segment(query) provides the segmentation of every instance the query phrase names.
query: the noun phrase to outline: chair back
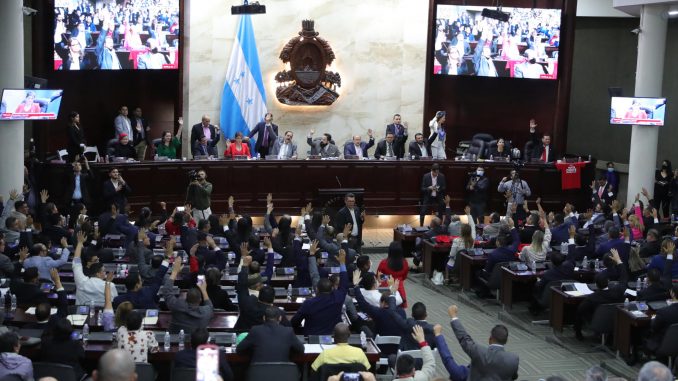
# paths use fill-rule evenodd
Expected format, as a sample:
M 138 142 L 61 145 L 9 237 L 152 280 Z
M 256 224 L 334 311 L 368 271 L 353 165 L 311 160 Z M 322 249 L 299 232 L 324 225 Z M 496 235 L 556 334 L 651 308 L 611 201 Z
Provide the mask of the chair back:
M 550 308 L 552 294 L 551 289 L 554 285 L 559 287 L 565 282 L 569 282 L 569 280 L 562 280 L 560 281 L 552 281 L 546 284 L 540 295 L 539 302 L 540 305 L 545 308 Z
M 477 133 L 473 135 L 472 140 L 476 140 L 477 139 L 482 140 L 486 143 L 488 143 L 493 140 L 494 140 L 494 137 L 492 135 L 485 133 Z
M 151 381 L 155 380 L 156 376 L 155 370 L 151 364 L 147 363 L 141 363 L 137 362 L 135 365 L 135 370 L 137 374 L 137 380 L 147 380 Z
M 113 138 L 108 141 L 106 147 L 107 156 L 113 156 L 114 154 L 115 144 L 118 143 L 118 139 L 117 138 Z
M 676 339 L 678 336 L 678 323 L 670 325 L 666 331 L 663 338 L 659 348 L 655 353 L 660 356 L 664 356 L 673 357 L 678 355 L 678 340 Z
M 253 363 L 249 366 L 247 380 L 250 381 L 270 380 L 283 381 L 298 381 L 300 377 L 299 369 L 295 363 L 287 362 L 264 362 L 260 363 Z
M 170 381 L 195 381 L 196 377 L 196 368 L 183 368 L 181 367 L 177 368 L 173 363 Z
M 422 350 L 418 349 L 416 350 L 412 350 L 400 351 L 397 355 L 395 364 L 397 364 L 397 357 L 399 357 L 403 355 L 408 355 L 412 356 L 413 359 L 415 359 L 415 366 L 417 370 L 421 369 L 423 365 L 423 355 Z M 433 350 L 434 359 L 436 357 L 437 349 L 438 348 L 434 349 Z
M 400 346 L 401 336 L 383 336 L 377 335 L 375 339 L 375 343 L 380 350 L 380 357 L 387 357 L 388 355 L 395 354 L 398 352 Z
M 498 290 L 501 285 L 501 275 L 503 266 L 508 266 L 511 262 L 501 262 L 494 265 L 492 272 L 488 278 L 487 287 L 491 290 Z
M 364 365 L 359 363 L 348 363 L 344 364 L 325 364 L 319 367 L 317 371 L 312 374 L 310 380 L 312 381 L 316 380 L 321 381 L 327 380 L 328 378 L 341 372 L 346 372 L 344 373 L 352 372 L 354 373 L 362 371 L 366 371 Z
M 523 154 L 523 159 L 525 162 L 529 162 L 531 160 L 533 148 L 534 148 L 534 144 L 532 141 L 528 141 L 525 145 L 524 147 Z
M 471 143 L 468 150 L 468 154 L 475 155 L 480 159 L 485 157 L 485 154 L 486 146 L 484 141 L 480 139 L 474 139 Z
M 60 160 L 65 161 L 66 161 L 66 156 L 69 160 L 70 158 L 66 149 L 61 149 L 57 151 L 57 155 L 58 154 Z
M 616 315 L 617 304 L 602 304 L 604 305 L 599 305 L 596 309 L 591 322 L 591 329 L 595 332 L 599 334 L 609 334 L 613 332 L 614 326 L 614 322 Z
M 34 379 L 39 379 L 45 377 L 53 377 L 60 381 L 77 381 L 76 377 L 75 372 L 72 366 L 57 363 L 41 362 L 33 362 L 33 369 Z
M 90 162 L 98 162 L 100 157 L 97 146 L 86 146 L 83 152 L 83 156 Z M 91 154 L 88 156 L 92 157 L 93 155 L 93 160 L 92 160 L 88 157 L 87 153 Z

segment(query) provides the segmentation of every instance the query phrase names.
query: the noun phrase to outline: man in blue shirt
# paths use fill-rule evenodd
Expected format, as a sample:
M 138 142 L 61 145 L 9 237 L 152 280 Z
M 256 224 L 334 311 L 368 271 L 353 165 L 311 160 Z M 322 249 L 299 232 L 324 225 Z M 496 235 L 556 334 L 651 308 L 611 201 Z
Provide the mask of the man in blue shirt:
M 48 249 L 44 244 L 40 243 L 34 245 L 32 249 L 32 256 L 25 260 L 23 264 L 24 268 L 36 267 L 38 268 L 39 278 L 47 280 L 51 279 L 50 269 L 60 267 L 66 263 L 70 254 L 65 236 L 60 242 L 61 246 L 61 251 L 59 259 L 55 260 L 48 256 Z
M 291 321 L 292 326 L 296 329 L 300 328 L 302 321 L 305 321 L 302 331 L 304 335 L 331 335 L 336 324 L 342 321 L 341 316 L 344 303 L 348 289 L 348 279 L 346 271 L 346 252 L 342 249 L 337 257 L 340 264 L 340 282 L 339 286 L 336 290 L 332 290 L 332 286 L 330 280 L 326 278 L 319 279 L 317 287 L 318 294 L 316 297 L 305 300 Z

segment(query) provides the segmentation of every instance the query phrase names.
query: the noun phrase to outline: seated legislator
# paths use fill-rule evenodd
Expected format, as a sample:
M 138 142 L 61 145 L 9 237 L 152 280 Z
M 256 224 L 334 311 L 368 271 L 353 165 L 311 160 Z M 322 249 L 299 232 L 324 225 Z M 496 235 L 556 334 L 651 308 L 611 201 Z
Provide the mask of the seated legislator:
M 509 157 L 512 155 L 506 147 L 505 141 L 503 138 L 499 138 L 497 141 L 496 147 L 492 147 L 490 154 L 494 160 Z
M 77 232 L 77 244 L 75 249 L 72 267 L 73 271 L 76 288 L 76 305 L 83 305 L 92 303 L 96 306 L 105 306 L 105 271 L 102 263 L 97 263 L 92 266 L 92 271 L 95 275 L 88 277 L 84 275 L 81 257 L 84 242 L 86 237 L 83 232 Z M 112 287 L 110 296 L 114 299 L 118 296 L 117 289 Z
M 291 321 L 292 326 L 299 329 L 303 320 L 304 324 L 302 331 L 304 335 L 326 335 L 331 333 L 337 323 L 341 322 L 341 316 L 348 289 L 348 280 L 346 272 L 346 254 L 344 250 L 341 250 L 338 256 L 340 267 L 340 282 L 339 287 L 335 290 L 332 289 L 332 285 L 329 279 L 325 278 L 320 279 L 317 285 L 318 293 L 317 297 L 306 299 L 303 303 Z
M 391 133 L 387 133 L 385 139 L 377 144 L 375 152 L 375 159 L 387 158 L 396 157 L 394 158 L 400 157 L 399 146 L 395 142 L 395 136 Z
M 410 156 L 414 158 L 427 157 L 431 157 L 431 144 L 435 139 L 435 135 L 432 135 L 429 139 L 425 139 L 422 133 L 416 133 L 415 136 L 415 141 L 412 141 L 409 145 L 409 152 Z
M 226 138 L 226 148 L 224 152 L 224 157 L 232 158 L 236 156 L 247 156 L 249 159 L 251 156 L 249 146 L 249 144 L 243 143 L 243 133 L 239 131 L 235 133 L 235 141 L 231 143 Z
M 321 140 L 314 140 L 313 138 L 314 130 L 311 130 L 307 138 L 307 143 L 311 148 L 310 155 L 317 155 L 323 158 L 329 158 L 327 157 L 337 158 L 341 155 L 336 145 L 332 143 L 332 136 L 328 133 L 324 133 L 320 139 Z
M 293 131 L 286 131 L 283 137 L 277 137 L 277 138 L 272 147 L 270 154 L 278 157 L 278 159 L 297 159 L 297 144 L 293 140 Z
M 362 348 L 354 347 L 348 344 L 348 340 L 351 334 L 348 324 L 342 322 L 335 325 L 333 331 L 334 341 L 335 345 L 328 349 L 323 350 L 318 356 L 310 367 L 316 372 L 322 366 L 326 364 L 362 364 L 366 371 L 371 366 Z
M 374 140 L 371 129 L 368 129 L 369 143 L 361 142 L 361 136 L 357 135 L 353 136 L 353 140 L 352 144 L 346 144 L 344 147 L 344 156 L 357 156 L 360 158 L 368 158 L 368 151 L 374 144 Z
M 547 163 L 551 163 L 555 161 L 557 157 L 556 152 L 550 144 L 551 140 L 551 136 L 548 134 L 543 134 L 541 141 L 540 141 L 536 132 L 537 123 L 534 119 L 530 119 L 530 139 L 533 143 L 532 156 L 533 159 L 538 159 L 542 162 Z
M 200 156 L 212 156 L 217 157 L 216 145 L 217 141 L 209 141 L 205 135 L 201 135 L 192 148 L 192 153 L 193 157 Z
M 169 329 L 170 333 L 177 333 L 183 329 L 185 333 L 190 333 L 199 328 L 206 328 L 213 315 L 213 307 L 206 290 L 206 284 L 202 283 L 195 287 L 188 289 L 185 299 L 176 297 L 173 290 L 174 280 L 181 271 L 182 265 L 182 261 L 175 257 L 170 276 L 165 278 L 165 282 L 160 291 L 166 302 L 172 317 Z M 202 296 L 203 305 L 201 307 L 201 294 Z
M 173 137 L 171 131 L 163 131 L 162 136 L 162 140 L 158 145 L 156 149 L 156 155 L 160 157 L 166 157 L 170 159 L 176 159 L 178 150 L 181 145 L 181 139 L 183 128 L 179 128 L 178 133 Z
M 252 363 L 263 362 L 289 362 L 291 353 L 304 354 L 304 343 L 299 340 L 291 327 L 283 326 L 280 323 L 283 312 L 280 308 L 273 306 L 267 306 L 265 310 L 265 320 L 263 324 L 254 326 L 250 329 L 248 334 L 237 346 L 236 350 L 238 354 L 244 353 L 250 354 Z
M 208 343 L 210 336 L 209 332 L 203 328 L 198 328 L 191 335 L 191 348 L 186 348 L 177 352 L 174 358 L 174 366 L 177 368 L 196 368 L 196 350 L 198 346 Z M 219 350 L 219 373 L 224 381 L 233 381 L 234 377 L 233 373 L 228 363 L 224 352 Z
M 128 134 L 123 133 L 118 136 L 119 141 L 113 146 L 112 155 L 114 157 L 120 157 L 130 159 L 136 159 L 136 151 L 130 143 Z

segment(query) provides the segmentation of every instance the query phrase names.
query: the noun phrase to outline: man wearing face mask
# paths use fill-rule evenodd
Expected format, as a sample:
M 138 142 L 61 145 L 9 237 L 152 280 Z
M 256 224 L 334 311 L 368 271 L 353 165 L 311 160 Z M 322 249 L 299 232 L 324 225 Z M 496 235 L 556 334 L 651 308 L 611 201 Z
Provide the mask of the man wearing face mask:
M 614 197 L 615 200 L 618 192 L 619 178 L 619 174 L 616 170 L 613 162 L 607 162 L 607 170 L 605 175 L 607 182 L 611 187 Z
M 489 179 L 484 176 L 484 168 L 479 165 L 475 172 L 469 174 L 470 176 L 466 186 L 466 189 L 468 193 L 468 203 L 471 208 L 471 214 L 474 220 L 478 223 L 482 223 L 487 201 L 487 190 L 489 186 Z

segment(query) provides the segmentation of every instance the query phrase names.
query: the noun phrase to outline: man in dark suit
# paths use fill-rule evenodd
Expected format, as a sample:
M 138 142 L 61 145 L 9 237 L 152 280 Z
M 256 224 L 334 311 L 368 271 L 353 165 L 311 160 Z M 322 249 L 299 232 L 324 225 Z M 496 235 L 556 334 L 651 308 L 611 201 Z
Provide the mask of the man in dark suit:
M 397 314 L 401 319 L 405 320 L 405 311 L 401 308 L 396 308 L 396 300 L 395 293 L 388 292 L 382 293 L 379 307 L 369 304 L 363 295 L 359 284 L 364 282 L 363 277 L 372 279 L 367 280 L 368 283 L 376 282 L 375 275 L 370 273 L 363 275 L 354 272 L 353 278 L 355 295 L 360 310 L 369 315 L 374 323 L 375 334 L 383 336 L 398 336 L 402 334 L 402 329 L 392 314 Z M 396 286 L 392 286 L 392 290 L 397 290 L 397 283 Z
M 334 227 L 336 231 L 343 232 L 345 225 L 350 223 L 351 225 L 350 237 L 343 237 L 348 239 L 349 247 L 360 253 L 362 244 L 362 229 L 365 217 L 365 211 L 356 205 L 355 196 L 352 192 L 345 195 L 345 206 L 338 211 L 334 219 Z
M 489 346 L 477 345 L 465 330 L 457 316 L 458 312 L 458 308 L 455 304 L 448 308 L 448 314 L 452 320 L 450 324 L 463 350 L 471 359 L 469 380 L 511 380 L 516 379 L 519 365 L 519 358 L 516 354 L 505 351 L 504 347 L 508 339 L 508 329 L 502 325 L 497 325 L 492 329 L 489 340 Z
M 10 283 L 10 291 L 17 297 L 17 304 L 21 307 L 36 306 L 42 303 L 50 303 L 46 293 L 41 290 L 39 280 L 38 267 L 31 267 L 25 269 L 21 275 L 23 279 L 15 278 Z
M 195 143 L 192 148 L 192 153 L 193 157 L 200 156 L 211 156 L 215 157 L 219 155 L 218 154 L 216 148 L 216 143 L 213 139 L 212 141 L 208 140 L 206 136 L 202 135 Z
M 422 180 L 421 187 L 422 197 L 420 213 L 420 226 L 423 226 L 424 222 L 424 218 L 431 205 L 437 207 L 438 217 L 442 219 L 445 211 L 444 204 L 444 197 L 446 190 L 446 180 L 444 175 L 440 173 L 439 166 L 436 162 L 431 166 L 431 172 L 425 174 Z
M 218 126 L 210 124 L 211 118 L 207 115 L 203 115 L 201 119 L 201 123 L 196 124 L 192 127 L 190 141 L 191 147 L 194 147 L 197 141 L 198 142 L 204 135 L 207 139 L 208 142 L 210 139 L 215 147 L 220 138 L 220 131 Z
M 118 169 L 113 167 L 109 171 L 109 180 L 105 181 L 103 187 L 103 197 L 105 205 L 115 204 L 119 212 L 125 214 L 125 207 L 127 203 L 127 196 L 131 193 L 131 189 L 119 173 Z
M 208 343 L 209 337 L 209 332 L 204 328 L 197 328 L 191 335 L 191 348 L 187 348 L 177 352 L 174 358 L 174 366 L 178 368 L 196 368 L 197 361 L 196 358 L 197 351 L 196 350 L 198 346 Z M 219 350 L 219 372 L 224 381 L 230 381 L 234 380 L 234 375 L 228 363 L 224 352 Z
M 669 290 L 672 284 L 672 281 L 669 267 L 668 277 L 662 277 L 661 273 L 658 269 L 654 268 L 648 270 L 647 275 L 648 287 L 638 291 L 636 299 L 640 301 L 654 301 L 665 300 L 669 298 Z
M 651 328 L 651 335 L 647 342 L 647 349 L 654 353 L 658 349 L 661 344 L 666 332 L 671 325 L 678 323 L 678 285 L 674 284 L 671 289 L 670 293 L 673 303 L 665 307 L 658 310 L 654 319 L 652 319 Z
M 239 331 L 246 331 L 257 325 L 263 324 L 266 308 L 273 305 L 275 297 L 275 291 L 272 287 L 263 285 L 261 275 L 257 274 L 249 275 L 249 267 L 252 262 L 252 257 L 241 252 L 242 263 L 243 262 L 242 268 L 238 276 L 238 280 L 236 284 L 236 291 L 238 298 L 240 313 L 237 321 L 234 326 L 234 330 Z M 252 282 L 258 282 L 251 285 L 258 288 L 258 297 L 249 294 L 249 284 Z M 287 326 L 291 325 L 284 315 L 280 324 Z
M 537 125 L 535 120 L 531 118 L 530 123 L 530 139 L 533 143 L 532 154 L 532 159 L 538 159 L 545 163 L 551 163 L 555 161 L 557 157 L 554 149 L 550 144 L 551 138 L 549 134 L 544 134 L 540 141 L 536 132 Z
M 387 125 L 385 135 L 392 134 L 394 135 L 395 143 L 398 153 L 397 157 L 400 159 L 403 158 L 405 151 L 405 143 L 408 137 L 408 127 L 407 122 L 401 124 L 401 114 L 395 114 L 393 118 L 393 122 L 394 123 Z
M 409 145 L 409 154 L 415 158 L 426 157 L 431 157 L 431 144 L 435 139 L 437 135 L 433 134 L 431 136 L 429 139 L 425 139 L 422 133 L 416 133 L 415 136 L 415 141 L 412 141 Z
M 144 160 L 146 150 L 151 141 L 150 138 L 150 126 L 147 120 L 142 117 L 142 111 L 140 107 L 136 107 L 130 120 L 132 129 L 134 146 L 137 154 L 137 160 L 142 161 Z
M 130 223 L 127 215 L 121 213 L 115 203 L 109 204 L 109 210 L 99 215 L 100 236 L 104 237 L 109 234 L 123 234 L 126 238 L 126 243 L 125 248 L 135 241 L 139 229 Z
M 375 151 L 375 158 L 379 160 L 383 157 L 388 158 L 398 158 L 402 157 L 402 153 L 399 146 L 396 142 L 395 137 L 392 133 L 387 133 L 385 139 L 379 142 Z
M 259 122 L 248 134 L 248 138 L 252 138 L 256 133 L 256 141 L 254 149 L 260 156 L 262 160 L 268 155 L 272 146 L 273 146 L 278 135 L 278 125 L 273 123 L 273 117 L 272 113 L 266 113 L 265 117 L 263 122 Z
M 543 309 L 549 306 L 542 304 L 542 297 L 545 290 L 551 282 L 573 279 L 575 262 L 569 260 L 565 260 L 565 256 L 560 251 L 553 251 L 550 256 L 551 264 L 552 266 L 541 275 L 533 290 L 533 296 L 529 311 L 534 315 L 538 315 Z
M 615 264 L 615 269 L 620 276 L 617 283 L 608 287 L 609 283 L 609 278 L 607 273 L 603 272 L 596 275 L 595 280 L 597 290 L 584 299 L 577 308 L 576 319 L 574 327 L 577 339 L 582 340 L 583 336 L 581 330 L 584 324 L 591 321 L 596 310 L 601 304 L 619 303 L 624 301 L 624 293 L 627 287 L 628 277 L 628 273 L 627 266 L 623 263 L 617 250 L 613 248 L 610 250 L 612 254 L 612 259 Z
M 348 144 L 344 146 L 344 156 L 357 156 L 361 158 L 368 158 L 368 151 L 374 144 L 374 140 L 371 129 L 368 129 L 369 142 L 367 143 L 361 142 L 361 135 L 356 135 L 352 137 L 353 142 L 352 144 Z
M 281 317 L 283 312 L 277 307 L 273 306 L 268 306 L 265 311 L 265 320 L 263 324 L 255 326 L 251 328 L 248 335 L 237 345 L 236 352 L 239 354 L 249 354 L 251 363 L 264 362 L 289 362 L 291 353 L 304 354 L 304 345 L 297 337 L 291 327 L 285 327 L 280 325 Z
M 412 336 L 408 334 L 414 326 L 418 325 L 422 327 L 424 331 L 426 339 L 432 349 L 436 349 L 436 342 L 433 330 L 433 325 L 426 321 L 427 315 L 426 306 L 420 302 L 416 302 L 412 307 L 412 318 L 403 319 L 402 316 L 396 313 L 392 313 L 393 318 L 400 326 L 402 330 L 401 335 L 400 350 L 414 350 L 419 349 L 419 343 L 415 342 Z
M 73 172 L 69 173 L 66 183 L 66 188 L 64 194 L 64 204 L 71 207 L 77 204 L 83 204 L 87 207 L 91 206 L 91 201 L 89 191 L 90 182 L 94 177 L 94 175 L 90 168 L 87 159 L 83 160 L 85 168 L 84 172 L 82 169 L 83 164 L 76 162 L 73 163 Z

